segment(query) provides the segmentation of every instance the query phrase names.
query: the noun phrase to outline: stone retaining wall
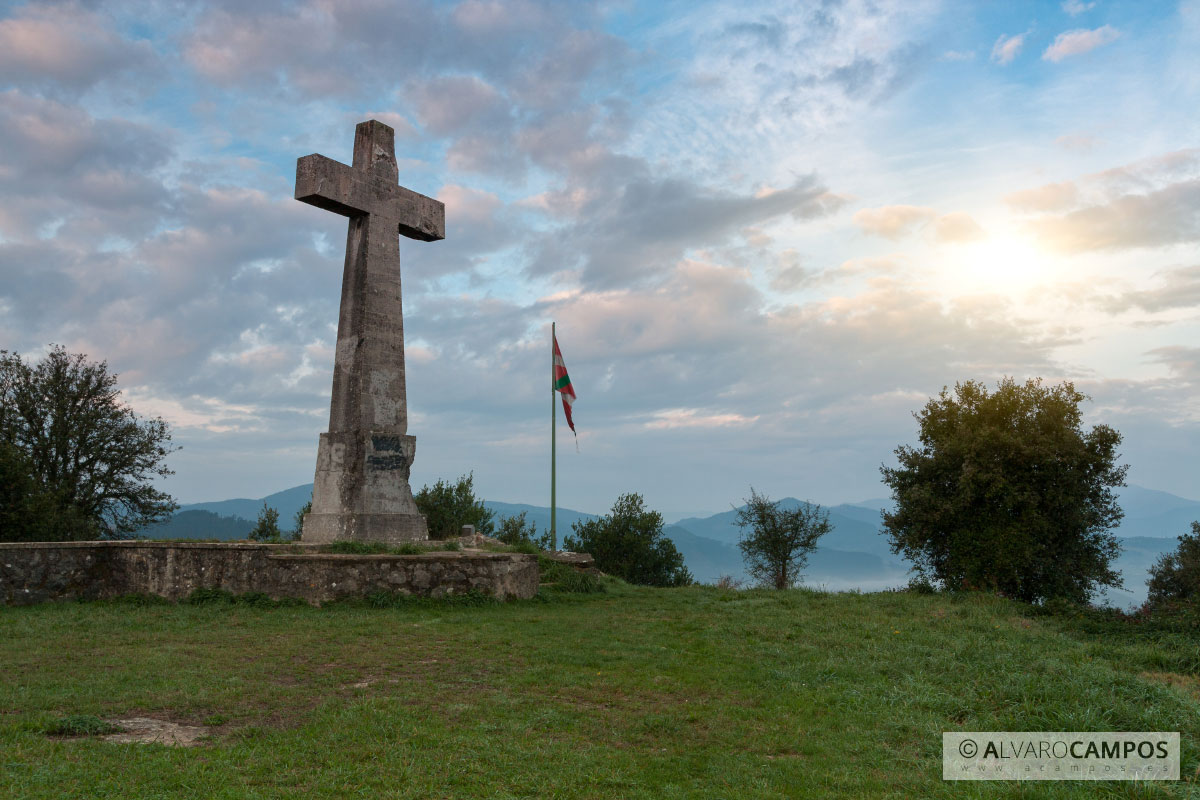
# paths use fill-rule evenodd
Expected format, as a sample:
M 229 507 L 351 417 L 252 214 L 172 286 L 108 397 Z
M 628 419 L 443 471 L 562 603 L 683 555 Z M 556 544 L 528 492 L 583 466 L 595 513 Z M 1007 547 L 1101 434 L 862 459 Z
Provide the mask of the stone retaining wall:
M 0 604 L 21 605 L 59 599 L 96 599 L 131 594 L 157 595 L 172 600 L 182 599 L 198 588 L 216 588 L 238 594 L 260 591 L 275 599 L 298 598 L 317 605 L 337 599 L 359 597 L 381 590 L 437 597 L 477 590 L 499 598 L 531 598 L 538 589 L 539 575 L 536 556 L 514 553 L 462 552 L 425 553 L 417 555 L 353 555 L 318 553 L 313 545 L 271 545 L 252 543 L 187 543 L 143 541 L 106 542 L 0 543 Z

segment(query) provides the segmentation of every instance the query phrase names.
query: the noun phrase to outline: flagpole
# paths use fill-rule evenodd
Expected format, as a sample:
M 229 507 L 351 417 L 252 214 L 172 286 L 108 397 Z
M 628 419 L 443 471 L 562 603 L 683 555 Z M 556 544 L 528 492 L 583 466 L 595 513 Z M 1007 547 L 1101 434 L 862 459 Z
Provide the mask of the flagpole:
M 554 358 L 555 324 L 552 320 L 552 344 L 551 361 L 552 373 L 551 390 L 552 444 L 551 451 L 552 455 L 551 464 L 551 518 L 550 529 L 551 539 L 551 550 L 557 550 L 556 523 L 556 420 L 555 397 L 555 365 Z

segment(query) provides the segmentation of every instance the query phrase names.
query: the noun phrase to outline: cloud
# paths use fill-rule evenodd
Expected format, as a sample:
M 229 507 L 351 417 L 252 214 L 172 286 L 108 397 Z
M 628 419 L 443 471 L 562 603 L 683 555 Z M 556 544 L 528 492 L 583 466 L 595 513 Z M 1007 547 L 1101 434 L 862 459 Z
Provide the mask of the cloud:
M 1071 16 L 1077 16 L 1095 7 L 1096 2 L 1084 2 L 1084 0 L 1065 0 L 1062 4 L 1062 8 L 1064 12 Z
M 171 150 L 162 131 L 121 119 L 96 119 L 79 107 L 10 90 L 0 93 L 0 193 L 21 200 L 0 204 L 0 235 L 19 241 L 35 238 L 46 223 L 56 224 L 58 238 L 92 246 L 113 236 L 134 237 L 153 228 L 169 207 L 169 194 L 153 173 L 167 163 Z
M 453 75 L 436 77 L 420 83 L 409 90 L 408 94 L 415 106 L 419 122 L 430 132 L 439 136 L 455 133 L 480 124 L 504 118 L 505 104 L 499 92 L 492 86 L 473 75 Z
M 1071 253 L 1139 247 L 1160 247 L 1200 239 L 1200 149 L 1191 148 L 1167 153 L 1067 181 L 1009 194 L 1005 199 L 1016 211 L 1044 212 L 1025 223 L 1043 245 L 1058 252 Z
M 14 16 L 0 20 L 0 82 L 52 90 L 82 91 L 113 76 L 135 70 L 150 74 L 157 57 L 147 42 L 127 40 L 113 31 L 110 24 L 97 13 L 73 3 L 59 5 L 27 5 L 17 9 Z
M 1058 217 L 1038 219 L 1030 223 L 1032 230 L 1043 246 L 1059 252 L 1071 253 L 1137 247 L 1155 247 L 1200 240 L 1200 180 L 1189 180 L 1143 194 L 1129 194 L 1118 197 L 1105 204 L 1085 207 Z
M 1097 296 L 1094 301 L 1104 310 L 1115 314 L 1136 308 L 1152 313 L 1200 306 L 1200 265 L 1159 272 L 1156 276 L 1160 279 L 1159 286 L 1149 289 L 1132 289 L 1117 295 Z
M 1080 195 L 1078 188 L 1074 182 L 1067 181 L 1057 183 L 1047 184 L 1037 188 L 1019 191 L 1008 194 L 1004 198 L 1005 203 L 1019 211 L 1057 211 L 1074 206 L 1078 202 Z
M 866 233 L 895 240 L 909 233 L 916 227 L 922 227 L 937 216 L 937 212 L 932 208 L 906 205 L 895 205 L 858 210 L 853 217 L 853 221 Z
M 951 50 L 943 52 L 941 60 L 951 62 L 962 62 L 974 60 L 975 56 L 975 51 L 958 51 Z
M 813 175 L 797 178 L 789 188 L 744 195 L 704 186 L 682 178 L 662 178 L 651 175 L 645 164 L 620 162 L 627 175 L 609 174 L 608 180 L 617 179 L 610 185 L 594 185 L 595 197 L 582 209 L 580 218 L 543 236 L 536 246 L 530 270 L 534 275 L 580 269 L 579 279 L 588 287 L 607 287 L 642 281 L 667 269 L 693 249 L 723 244 L 742 229 L 782 218 L 801 220 L 818 218 L 836 211 L 846 201 L 823 187 Z
M 953 212 L 940 216 L 934 223 L 934 240 L 939 243 L 951 243 L 975 241 L 986 237 L 985 231 L 970 215 L 964 212 Z
M 1174 377 L 1190 386 L 1200 385 L 1200 348 L 1195 348 L 1179 346 L 1167 346 L 1152 349 L 1146 354 L 1152 356 L 1158 361 L 1166 365 Z
M 1049 47 L 1044 51 L 1042 58 L 1048 61 L 1059 62 L 1068 57 L 1085 53 L 1116 40 L 1120 34 L 1116 29 L 1108 25 L 1091 30 L 1081 29 L 1060 33 Z
M 1002 65 L 1006 65 L 1012 62 L 1022 49 L 1027 32 L 1010 36 L 1002 35 L 996 40 L 991 53 L 991 60 Z

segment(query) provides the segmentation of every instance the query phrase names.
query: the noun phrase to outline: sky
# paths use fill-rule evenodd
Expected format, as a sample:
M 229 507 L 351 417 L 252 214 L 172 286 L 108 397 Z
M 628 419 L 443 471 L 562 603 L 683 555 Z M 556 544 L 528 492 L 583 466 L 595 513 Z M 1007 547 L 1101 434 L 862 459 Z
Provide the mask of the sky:
M 541 2 L 537 0 L 172 2 L 0 3 L 0 347 L 35 360 L 53 343 L 108 363 L 134 412 L 171 423 L 175 474 L 159 484 L 182 503 L 264 495 L 313 480 L 318 434 L 327 429 L 346 219 L 293 200 L 296 158 L 315 152 L 349 164 L 355 123 L 376 118 L 395 128 L 401 185 L 445 202 L 447 239 L 432 243 L 400 239 L 410 432 L 417 438 L 413 488 L 473 472 L 477 494 L 492 500 L 549 505 L 550 321 L 573 379 L 578 446 L 559 418 L 558 504 L 600 514 L 627 491 L 663 512 L 721 512 L 756 491 L 832 504 L 886 496 L 879 470 L 917 436 L 916 410 L 957 381 L 1070 381 L 1088 396 L 1083 423 L 1119 429 L 1129 483 L 1200 498 L 1200 2 L 851 0 L 819 2 Z

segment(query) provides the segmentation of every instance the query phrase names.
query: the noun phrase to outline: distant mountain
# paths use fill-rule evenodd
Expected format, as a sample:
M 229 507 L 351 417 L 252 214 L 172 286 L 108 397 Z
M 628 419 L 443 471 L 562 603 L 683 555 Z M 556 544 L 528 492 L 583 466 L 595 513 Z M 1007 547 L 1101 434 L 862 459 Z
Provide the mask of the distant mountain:
M 550 529 L 550 508 L 544 507 L 485 500 L 484 505 L 495 513 L 495 521 L 498 526 L 502 518 L 526 513 L 526 522 L 535 524 L 539 534 Z M 556 511 L 556 525 L 560 546 L 564 535 L 571 533 L 573 522 L 597 519 L 595 515 L 560 507 Z
M 1200 520 L 1200 502 L 1184 498 L 1168 493 L 1131 485 L 1120 489 L 1117 501 L 1126 515 L 1114 533 L 1122 537 L 1176 538 L 1190 532 L 1190 522 Z
M 281 528 L 290 528 L 295 514 L 302 507 L 312 499 L 313 484 L 305 484 L 257 499 L 236 499 L 181 505 L 179 513 L 190 511 L 207 511 L 224 517 L 239 517 L 243 519 L 253 521 L 257 519 L 265 504 L 279 512 L 279 523 Z
M 820 539 L 819 548 L 868 553 L 889 560 L 893 559 L 886 538 L 880 533 L 878 511 L 872 516 L 870 510 L 859 507 L 842 505 L 830 508 L 821 507 L 823 511 L 828 511 L 832 530 Z M 701 519 L 690 518 L 679 521 L 678 525 L 696 534 L 735 546 L 741 535 L 741 529 L 736 525 L 737 510 L 732 510 Z M 803 501 L 790 497 L 779 501 L 781 507 L 790 510 L 797 508 Z
M 245 538 L 254 527 L 254 523 L 243 518 L 223 516 L 205 510 L 188 510 L 177 512 L 170 520 L 143 528 L 138 534 L 151 539 L 209 539 L 232 540 Z
M 880 509 L 893 509 L 891 498 L 875 498 L 856 503 L 826 507 L 833 530 L 821 539 L 803 575 L 806 584 L 837 590 L 856 588 L 869 591 L 907 583 L 909 566 L 891 553 L 887 537 L 881 533 Z M 1191 521 L 1200 519 L 1200 502 L 1167 493 L 1130 485 L 1119 490 L 1119 502 L 1126 515 L 1116 534 L 1123 548 L 1114 566 L 1122 573 L 1126 590 L 1109 590 L 1101 596 L 1116 606 L 1128 607 L 1145 601 L 1147 570 L 1165 553 L 1175 550 L 1177 537 L 1189 531 Z M 245 538 L 265 503 L 280 512 L 280 528 L 290 529 L 296 511 L 311 499 L 311 483 L 256 499 L 239 499 L 184 505 L 170 521 L 143 530 L 150 538 Z M 714 582 L 724 575 L 743 580 L 746 576 L 738 542 L 741 532 L 736 525 L 736 509 L 703 517 L 691 516 L 665 526 L 664 532 L 676 545 L 697 581 Z M 547 507 L 484 500 L 498 520 L 524 512 L 540 533 L 549 529 L 550 511 Z M 595 515 L 561 507 L 557 511 L 558 540 L 571 533 L 573 522 L 596 519 Z M 796 508 L 802 501 L 789 497 L 781 501 L 785 508 Z

